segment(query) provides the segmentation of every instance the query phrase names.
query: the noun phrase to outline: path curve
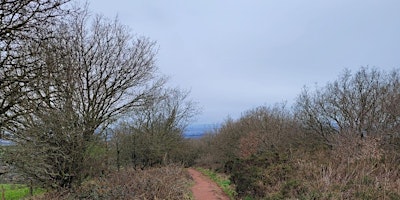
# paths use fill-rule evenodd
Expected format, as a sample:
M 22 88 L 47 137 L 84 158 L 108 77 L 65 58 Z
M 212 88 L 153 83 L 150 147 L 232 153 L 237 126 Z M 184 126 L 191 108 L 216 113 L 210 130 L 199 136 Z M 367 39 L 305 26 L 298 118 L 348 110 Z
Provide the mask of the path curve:
M 225 195 L 221 188 L 219 188 L 217 184 L 204 175 L 198 171 L 192 168 L 189 168 L 188 171 L 191 176 L 195 182 L 195 184 L 191 189 L 195 200 L 229 200 L 229 197 Z

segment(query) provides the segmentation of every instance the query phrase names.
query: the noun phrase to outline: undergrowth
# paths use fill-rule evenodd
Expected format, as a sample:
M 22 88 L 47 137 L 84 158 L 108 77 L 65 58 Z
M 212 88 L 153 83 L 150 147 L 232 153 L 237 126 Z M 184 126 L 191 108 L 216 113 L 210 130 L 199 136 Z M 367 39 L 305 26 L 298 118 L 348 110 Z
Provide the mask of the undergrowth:
M 191 179 L 188 173 L 182 166 L 170 165 L 170 166 L 141 170 L 129 168 L 111 173 L 104 177 L 94 179 L 86 182 L 74 190 L 67 190 L 54 192 L 44 195 L 41 199 L 105 199 L 161 199 L 180 200 L 191 199 L 190 188 Z

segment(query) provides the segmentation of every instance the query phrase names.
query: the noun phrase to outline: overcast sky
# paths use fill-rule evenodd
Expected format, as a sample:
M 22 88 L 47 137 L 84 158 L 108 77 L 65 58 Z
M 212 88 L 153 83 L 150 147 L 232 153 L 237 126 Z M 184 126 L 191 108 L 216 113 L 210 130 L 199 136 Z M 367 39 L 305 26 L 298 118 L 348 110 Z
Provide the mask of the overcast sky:
M 345 67 L 354 71 L 363 66 L 372 66 L 387 70 L 400 67 L 400 0 L 394 0 L 275 0 L 165 0 L 89 0 L 89 6 L 93 13 L 100 13 L 111 18 L 118 16 L 121 23 L 130 27 L 135 34 L 148 37 L 156 42 L 159 48 L 157 63 L 162 73 L 170 77 L 170 85 L 191 90 L 191 98 L 203 108 L 195 123 L 218 123 L 223 121 L 229 116 L 236 119 L 245 111 L 258 106 L 269 105 L 286 101 L 290 107 L 305 85 L 313 87 L 315 83 L 323 87 L 328 81 L 334 81 Z

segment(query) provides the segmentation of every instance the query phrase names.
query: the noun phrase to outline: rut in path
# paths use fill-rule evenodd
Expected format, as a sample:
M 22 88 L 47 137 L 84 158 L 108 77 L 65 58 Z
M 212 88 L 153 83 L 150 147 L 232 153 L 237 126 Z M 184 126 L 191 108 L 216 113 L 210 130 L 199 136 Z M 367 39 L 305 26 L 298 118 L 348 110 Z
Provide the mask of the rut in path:
M 189 173 L 192 177 L 195 182 L 194 186 L 191 189 L 195 200 L 229 200 L 229 197 L 225 194 L 224 193 L 221 188 L 218 187 L 218 185 L 207 177 L 202 174 L 198 171 L 192 168 L 189 168 L 188 171 Z

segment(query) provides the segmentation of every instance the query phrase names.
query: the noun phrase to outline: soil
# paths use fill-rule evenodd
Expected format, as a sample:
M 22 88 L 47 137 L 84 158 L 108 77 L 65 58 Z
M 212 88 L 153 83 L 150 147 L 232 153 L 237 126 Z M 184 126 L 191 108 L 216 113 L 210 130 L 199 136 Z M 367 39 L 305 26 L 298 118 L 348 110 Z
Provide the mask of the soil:
M 224 193 L 221 188 L 219 188 L 217 184 L 204 175 L 198 171 L 192 168 L 189 168 L 188 171 L 189 173 L 192 177 L 195 182 L 194 186 L 191 189 L 195 200 L 229 200 L 229 197 L 225 194 Z

